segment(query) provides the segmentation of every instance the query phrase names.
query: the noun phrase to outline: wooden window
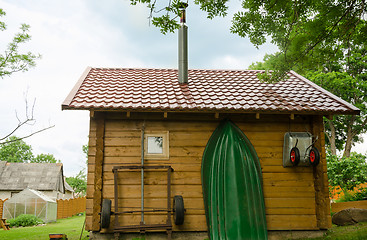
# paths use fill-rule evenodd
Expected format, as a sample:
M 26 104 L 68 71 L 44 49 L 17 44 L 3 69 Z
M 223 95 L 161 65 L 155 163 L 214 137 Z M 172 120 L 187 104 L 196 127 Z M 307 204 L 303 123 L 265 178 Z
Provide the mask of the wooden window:
M 149 159 L 164 160 L 169 158 L 169 135 L 168 131 L 164 132 L 149 132 L 145 133 L 144 145 L 144 153 L 145 159 Z

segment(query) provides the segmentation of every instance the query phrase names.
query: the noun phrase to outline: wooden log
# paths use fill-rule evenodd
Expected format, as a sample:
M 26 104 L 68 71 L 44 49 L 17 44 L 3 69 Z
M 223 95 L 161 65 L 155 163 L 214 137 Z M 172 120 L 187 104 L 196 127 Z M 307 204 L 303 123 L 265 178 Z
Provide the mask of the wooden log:
M 300 180 L 313 181 L 313 177 L 312 173 L 307 173 L 291 172 L 288 172 L 284 173 L 263 173 L 263 179 L 264 181 L 268 179 L 271 180 Z
M 202 198 L 202 189 L 201 185 L 172 185 L 171 194 L 172 196 L 177 195 L 182 195 L 183 197 Z M 163 185 L 146 185 L 145 188 L 145 198 L 165 198 L 167 195 L 167 186 Z M 118 190 L 122 194 L 118 197 L 127 198 L 140 198 L 140 185 L 120 185 Z M 114 192 L 113 185 L 104 185 L 103 190 L 103 197 L 110 199 L 114 198 Z M 92 185 L 87 185 L 87 189 L 91 187 L 94 192 L 93 185 Z
M 268 230 L 317 230 L 316 220 L 315 215 L 267 215 L 267 222 Z M 173 231 L 207 231 L 205 215 L 186 215 L 185 218 L 185 224 L 181 225 L 182 226 L 173 225 Z M 120 224 L 122 226 L 131 225 L 133 224 L 138 225 L 140 222 L 140 214 L 131 214 L 129 215 L 125 215 L 119 216 Z M 166 221 L 166 215 L 146 215 L 145 220 L 146 224 L 164 224 Z M 108 231 L 112 232 L 113 226 L 110 226 L 110 229 Z M 115 216 L 112 216 L 112 223 Z
M 291 214 L 291 215 L 266 215 L 268 231 L 269 230 L 316 230 L 318 229 L 317 225 L 316 216 L 314 215 L 296 215 Z
M 98 214 L 101 212 L 101 208 L 103 188 L 103 172 L 104 146 L 104 142 L 105 122 L 103 113 L 99 112 L 98 111 L 98 115 L 96 112 L 96 141 L 95 146 L 96 144 L 96 149 L 94 173 L 93 194 L 93 214 L 92 231 L 100 231 L 100 218 Z M 88 192 L 92 191 L 87 189 Z
M 331 222 L 328 221 L 328 215 L 330 215 L 330 201 L 328 192 L 325 188 L 329 186 L 324 184 L 327 183 L 326 164 L 326 160 L 324 157 L 320 157 L 320 162 L 317 166 L 313 168 L 314 182 L 315 193 L 316 205 L 316 210 L 317 226 L 321 229 L 327 229 L 331 227 Z M 321 156 L 325 156 L 324 153 L 324 146 L 325 144 L 323 128 L 323 121 L 322 116 L 314 116 L 312 122 L 313 130 L 313 135 L 318 137 L 318 141 L 315 142 L 314 146 L 321 152 Z

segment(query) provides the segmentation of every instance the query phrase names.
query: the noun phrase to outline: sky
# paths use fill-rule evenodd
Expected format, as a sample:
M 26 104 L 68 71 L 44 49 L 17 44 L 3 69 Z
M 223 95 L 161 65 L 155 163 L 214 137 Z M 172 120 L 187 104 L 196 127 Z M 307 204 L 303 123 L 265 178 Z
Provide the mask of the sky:
M 177 33 L 162 35 L 159 30 L 148 23 L 149 9 L 143 5 L 131 6 L 128 0 L 66 0 L 60 1 L 38 0 L 0 0 L 0 6 L 7 14 L 1 20 L 6 22 L 8 30 L 0 32 L 0 51 L 3 51 L 22 23 L 30 24 L 32 40 L 21 46 L 21 50 L 41 54 L 42 58 L 37 61 L 37 66 L 24 73 L 17 73 L 0 80 L 0 137 L 4 136 L 18 125 L 17 117 L 24 120 L 26 109 L 26 98 L 30 110 L 35 100 L 33 115 L 37 123 L 22 128 L 14 135 L 23 136 L 52 125 L 56 126 L 24 140 L 32 146 L 34 154 L 50 153 L 63 163 L 65 176 L 74 176 L 84 167 L 86 158 L 82 151 L 82 146 L 88 143 L 89 111 L 75 110 L 61 111 L 61 104 L 87 67 L 177 68 Z M 207 19 L 205 14 L 195 5 L 190 3 L 187 12 L 189 55 L 189 69 L 247 69 L 251 63 L 262 60 L 266 53 L 274 53 L 278 49 L 269 42 L 257 49 L 246 39 L 230 33 L 231 18 L 236 10 L 240 8 L 240 1 L 233 0 L 231 4 L 226 18 Z M 359 145 L 351 149 L 363 153 L 367 153 L 367 143 Z

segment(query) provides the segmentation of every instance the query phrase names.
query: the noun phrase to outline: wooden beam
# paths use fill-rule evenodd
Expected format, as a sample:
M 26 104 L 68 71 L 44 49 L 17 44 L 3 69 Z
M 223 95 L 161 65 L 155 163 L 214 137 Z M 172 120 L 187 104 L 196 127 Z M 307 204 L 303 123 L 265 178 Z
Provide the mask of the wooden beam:
M 260 119 L 260 113 L 256 113 L 256 118 L 257 120 Z
M 215 118 L 218 119 L 219 117 L 219 113 L 217 113 L 219 112 L 215 113 Z
M 317 224 L 318 228 L 323 229 L 327 229 L 331 227 L 330 208 L 330 202 L 328 190 L 328 183 L 326 170 L 326 166 L 325 141 L 323 129 L 323 123 L 322 116 L 313 116 L 312 125 L 312 134 L 318 138 L 314 145 L 320 152 L 320 163 L 313 168 L 314 181 L 315 195 L 315 203 Z
M 126 113 L 127 118 L 130 118 L 131 114 L 130 110 L 129 112 L 128 110 Z
M 90 110 L 90 118 L 94 118 L 95 114 L 95 111 L 94 110 Z
M 164 118 L 167 118 L 168 113 L 166 112 L 164 112 Z
M 328 115 L 327 118 L 332 121 L 333 119 L 333 115 Z
M 96 115 L 96 137 L 95 144 L 96 148 L 95 159 L 94 186 L 93 184 L 94 189 L 93 196 L 93 208 L 92 231 L 100 231 L 100 217 L 99 213 L 101 212 L 102 197 L 103 177 L 103 172 L 104 150 L 104 146 L 105 124 L 104 114 L 105 113 L 101 112 Z
M 293 120 L 294 120 L 295 116 L 293 113 L 291 114 L 290 115 L 290 119 Z

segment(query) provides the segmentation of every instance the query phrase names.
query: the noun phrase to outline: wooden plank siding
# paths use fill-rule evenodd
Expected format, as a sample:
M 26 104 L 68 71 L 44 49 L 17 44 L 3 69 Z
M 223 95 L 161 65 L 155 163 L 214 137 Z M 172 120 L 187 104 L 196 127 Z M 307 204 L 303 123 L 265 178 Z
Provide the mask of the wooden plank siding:
M 137 116 L 132 113 L 128 120 L 123 113 L 107 112 L 104 124 L 104 136 L 103 167 L 98 166 L 101 162 L 96 154 L 97 132 L 97 120 L 92 117 L 90 123 L 89 144 L 86 229 L 95 231 L 99 217 L 96 212 L 96 205 L 101 203 L 95 199 L 95 182 L 99 174 L 96 169 L 102 169 L 102 198 L 112 199 L 112 206 L 114 210 L 114 192 L 112 167 L 127 164 L 141 164 L 141 129 L 144 122 L 146 131 L 169 131 L 169 160 L 146 160 L 145 165 L 170 165 L 174 170 L 171 177 L 172 189 L 171 196 L 182 195 L 185 203 L 185 223 L 181 226 L 174 226 L 174 231 L 207 231 L 202 195 L 201 176 L 201 158 L 206 145 L 211 135 L 218 125 L 221 119 L 215 119 L 213 115 L 201 117 L 193 113 L 189 114 L 182 113 L 182 117 L 175 117 L 169 113 L 167 119 L 163 119 L 163 114 L 149 118 L 145 115 Z M 284 134 L 289 131 L 298 132 L 309 131 L 318 134 L 320 143 L 317 147 L 325 145 L 321 129 L 322 125 L 322 118 L 313 119 L 307 116 L 297 117 L 293 120 L 289 120 L 289 115 L 261 115 L 260 119 L 256 119 L 254 114 L 238 115 L 230 117 L 242 130 L 252 143 L 259 157 L 263 175 L 263 185 L 266 209 L 268 230 L 316 230 L 327 225 L 327 219 L 321 215 L 329 210 L 325 209 L 327 185 L 327 177 L 318 177 L 316 181 L 313 175 L 322 173 L 326 174 L 325 153 L 322 149 L 322 164 L 315 170 L 311 167 L 282 168 Z M 140 171 L 121 171 L 118 176 L 119 190 L 119 211 L 130 209 L 139 209 L 141 192 Z M 144 178 L 145 190 L 145 207 L 150 208 L 166 208 L 166 173 L 147 171 Z M 120 225 L 140 224 L 140 214 L 128 214 L 120 217 Z M 163 213 L 147 213 L 145 219 L 146 223 L 165 223 L 166 217 Z M 312 125 L 317 121 L 321 121 L 317 129 L 313 130 Z M 322 204 L 316 204 L 316 199 L 325 199 Z M 315 188 L 319 191 L 325 191 L 318 195 L 315 195 Z M 111 230 L 114 221 L 112 215 Z M 145 116 L 146 121 L 140 120 Z

